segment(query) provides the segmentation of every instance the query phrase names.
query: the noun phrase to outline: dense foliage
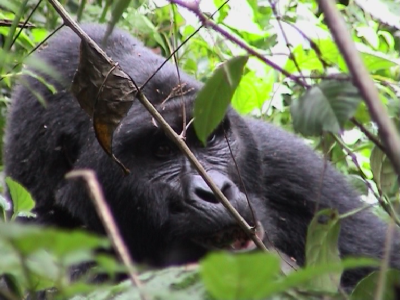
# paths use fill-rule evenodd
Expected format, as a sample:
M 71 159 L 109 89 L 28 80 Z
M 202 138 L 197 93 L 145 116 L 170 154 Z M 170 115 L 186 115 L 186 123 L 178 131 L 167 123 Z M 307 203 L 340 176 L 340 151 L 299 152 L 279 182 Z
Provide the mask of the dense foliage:
M 344 173 L 380 216 L 395 226 L 399 226 L 399 176 L 386 154 L 386 149 L 379 137 L 379 130 L 358 90 L 353 84 L 345 61 L 331 35 L 317 1 L 277 1 L 233 0 L 229 1 L 215 0 L 200 1 L 200 11 L 212 19 L 215 26 L 204 27 L 197 16 L 183 7 L 160 0 L 138 1 L 88 1 L 62 0 L 62 4 L 71 16 L 81 22 L 97 22 L 115 24 L 143 40 L 146 45 L 174 60 L 182 69 L 206 83 L 196 102 L 195 127 L 200 139 L 204 139 L 219 121 L 229 103 L 242 114 L 249 114 L 303 135 L 312 146 Z M 341 217 L 330 211 L 319 212 L 330 217 L 324 225 L 314 222 L 310 225 L 307 243 L 307 266 L 286 276 L 281 273 L 279 256 L 272 254 L 233 255 L 218 253 L 210 255 L 197 266 L 190 268 L 174 268 L 158 271 L 142 271 L 139 278 L 143 286 L 140 291 L 128 281 L 116 285 L 111 282 L 93 285 L 83 280 L 71 282 L 68 275 L 70 268 L 84 262 L 95 261 L 98 265 L 85 277 L 90 278 L 92 272 L 105 272 L 112 278 L 125 268 L 111 256 L 94 251 L 99 247 L 110 248 L 110 243 L 105 239 L 78 231 L 70 232 L 15 223 L 17 215 L 29 215 L 35 204 L 27 191 L 10 177 L 3 182 L 8 186 L 14 204 L 12 213 L 5 213 L 9 206 L 4 197 L 0 195 L 0 276 L 0 299 L 21 299 L 38 291 L 48 289 L 48 296 L 60 299 L 138 299 L 140 294 L 160 299 L 321 299 L 395 299 L 395 285 L 399 283 L 400 273 L 382 268 L 382 273 L 376 272 L 364 279 L 349 296 L 338 290 L 338 280 L 343 269 L 359 266 L 385 266 L 386 261 L 379 263 L 359 257 L 340 261 L 337 249 L 337 240 Z M 350 0 L 337 5 L 359 52 L 379 92 L 380 99 L 398 130 L 400 126 L 400 17 L 398 0 Z M 30 65 L 57 76 L 55 72 L 30 56 L 37 46 L 61 24 L 62 20 L 49 1 L 29 1 L 7 0 L 0 3 L 0 127 L 4 128 L 13 85 L 26 71 L 21 65 Z M 221 82 L 228 73 L 233 83 L 228 87 Z M 214 90 L 223 90 L 224 98 Z

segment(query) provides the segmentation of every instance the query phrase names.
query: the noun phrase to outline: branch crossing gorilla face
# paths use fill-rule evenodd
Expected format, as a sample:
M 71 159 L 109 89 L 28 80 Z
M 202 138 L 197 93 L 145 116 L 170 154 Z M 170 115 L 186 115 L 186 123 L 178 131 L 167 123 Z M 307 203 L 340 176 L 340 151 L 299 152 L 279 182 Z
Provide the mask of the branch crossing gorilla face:
M 137 261 L 156 266 L 164 266 L 198 261 L 208 250 L 225 249 L 232 251 L 245 251 L 253 249 L 254 245 L 241 231 L 233 218 L 222 205 L 185 157 L 156 124 L 149 113 L 136 101 L 114 135 L 113 152 L 132 172 L 128 176 L 106 155 L 97 142 L 90 120 L 69 91 L 70 85 L 79 61 L 79 39 L 70 29 L 62 29 L 37 56 L 60 74 L 60 80 L 43 75 L 59 91 L 53 95 L 47 87 L 32 77 L 23 78 L 29 84 L 15 88 L 8 118 L 5 149 L 5 173 L 25 186 L 36 200 L 37 223 L 68 228 L 82 227 L 97 233 L 105 233 L 82 181 L 65 181 L 65 174 L 74 169 L 89 168 L 95 170 L 104 191 L 106 198 L 133 258 Z M 206 146 L 201 145 L 190 125 L 186 131 L 186 142 L 225 196 L 251 226 L 259 222 L 266 233 L 259 236 L 295 259 L 300 265 L 304 264 L 306 230 L 317 208 L 333 207 L 344 213 L 363 205 L 358 196 L 348 185 L 343 177 L 295 136 L 264 122 L 241 117 L 230 107 L 223 121 L 210 136 Z M 143 92 L 177 133 L 182 133 L 184 123 L 188 125 L 192 117 L 193 102 L 202 84 L 181 71 L 177 76 L 176 66 L 167 63 L 146 86 Z M 371 212 L 363 211 L 342 221 L 339 245 L 342 256 L 355 255 L 382 257 L 387 226 Z M 108 40 L 106 52 L 141 86 L 165 60 L 124 32 L 115 30 Z M 369 270 L 352 270 L 345 272 L 341 282 L 345 286 L 352 286 Z M 99 25 L 86 25 L 82 28 L 100 45 L 106 28 Z M 393 244 L 392 266 L 400 268 L 400 240 L 398 232 Z M 173 93 L 179 83 L 185 91 L 182 96 Z M 46 101 L 47 107 L 42 106 L 37 99 L 37 93 Z M 252 216 L 247 197 L 255 211 L 256 221 Z M 186 123 L 183 119 L 183 108 L 186 112 Z

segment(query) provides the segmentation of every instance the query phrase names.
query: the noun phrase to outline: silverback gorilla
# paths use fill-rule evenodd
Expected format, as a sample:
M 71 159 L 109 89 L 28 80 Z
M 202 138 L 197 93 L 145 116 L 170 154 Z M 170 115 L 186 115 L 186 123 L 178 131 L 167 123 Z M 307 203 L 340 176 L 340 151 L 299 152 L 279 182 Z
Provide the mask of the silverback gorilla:
M 134 260 L 156 266 L 164 266 L 196 261 L 210 249 L 249 250 L 251 244 L 238 228 L 235 221 L 221 204 L 184 156 L 155 124 L 150 115 L 137 100 L 114 134 L 113 152 L 132 171 L 128 176 L 106 155 L 97 142 L 90 119 L 70 93 L 69 88 L 78 64 L 80 39 L 69 29 L 65 28 L 48 42 L 48 46 L 40 51 L 39 57 L 61 74 L 62 81 L 45 76 L 46 80 L 56 86 L 58 93 L 52 94 L 42 83 L 31 77 L 25 77 L 25 84 L 16 88 L 9 113 L 4 157 L 6 174 L 24 185 L 32 194 L 36 202 L 37 223 L 68 228 L 80 227 L 99 233 L 105 233 L 81 181 L 66 181 L 65 174 L 73 169 L 88 168 L 95 170 L 124 239 Z M 283 252 L 294 258 L 300 265 L 304 263 L 306 229 L 317 209 L 333 207 L 344 213 L 361 206 L 362 202 L 343 177 L 295 136 L 264 122 L 241 117 L 229 107 L 224 120 L 210 137 L 205 148 L 197 139 L 192 127 L 188 128 L 186 142 L 230 202 L 249 223 L 254 225 L 244 192 L 248 194 L 257 218 L 264 227 L 266 238 Z M 159 110 L 167 121 L 179 134 L 182 130 L 182 103 L 185 104 L 189 123 L 194 99 L 202 84 L 181 71 L 178 77 L 175 65 L 166 64 L 146 86 L 143 92 Z M 364 211 L 342 221 L 340 238 L 341 256 L 354 255 L 382 257 L 387 225 L 369 211 Z M 107 41 L 106 52 L 141 86 L 165 60 L 123 31 L 115 30 Z M 351 287 L 366 274 L 366 270 L 346 271 L 342 279 L 343 286 Z M 100 45 L 106 27 L 87 24 L 83 29 Z M 400 268 L 400 239 L 396 238 L 391 259 L 392 266 Z M 189 92 L 164 102 L 181 80 Z M 242 184 L 226 141 L 229 140 L 245 189 Z M 37 100 L 37 93 L 47 102 L 46 108 Z

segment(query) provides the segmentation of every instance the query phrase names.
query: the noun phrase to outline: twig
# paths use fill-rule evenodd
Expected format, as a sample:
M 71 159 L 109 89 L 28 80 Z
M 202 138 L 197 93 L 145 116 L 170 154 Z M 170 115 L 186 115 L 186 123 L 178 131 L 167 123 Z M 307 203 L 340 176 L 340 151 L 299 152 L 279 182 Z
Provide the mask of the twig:
M 11 46 L 14 45 L 14 44 L 20 35 L 22 31 L 24 28 L 28 28 L 27 26 L 28 22 L 32 16 L 33 14 L 38 8 L 42 1 L 43 0 L 39 0 L 37 4 L 35 6 L 31 11 L 30 13 L 23 24 L 20 28 L 18 32 L 14 37 L 13 42 L 12 40 Z
M 274 69 L 278 71 L 298 84 L 303 87 L 305 87 L 303 80 L 285 70 L 275 63 L 262 55 L 237 38 L 226 31 L 204 15 L 199 8 L 198 4 L 195 2 L 187 2 L 183 0 L 169 0 L 170 3 L 176 4 L 182 7 L 187 9 L 193 13 L 197 16 L 204 27 L 209 27 L 237 45 L 238 46 L 243 49 L 249 54 L 256 57 Z
M 66 179 L 81 177 L 85 180 L 92 200 L 96 210 L 114 247 L 128 271 L 129 276 L 133 284 L 138 288 L 142 287 L 142 284 L 138 277 L 128 250 L 124 242 L 110 210 L 106 202 L 100 185 L 93 170 L 74 170 L 65 175 Z M 139 292 L 143 300 L 147 299 L 146 296 Z
M 373 81 L 369 75 L 367 70 L 352 40 L 347 27 L 339 12 L 335 6 L 335 1 L 329 0 L 320 0 L 319 3 L 321 9 L 325 15 L 327 24 L 346 62 L 354 83 L 358 88 L 369 110 L 372 120 L 378 125 L 379 131 L 379 135 L 385 147 L 388 156 L 397 174 L 399 183 L 400 183 L 400 137 L 396 128 L 389 116 L 384 106 L 380 100 L 378 92 Z
M 378 276 L 378 280 L 376 288 L 374 300 L 380 300 L 384 299 L 386 282 L 387 278 L 387 272 L 389 268 L 390 257 L 392 248 L 394 233 L 395 235 L 395 223 L 392 219 L 388 226 L 386 235 L 384 252 Z
M 276 8 L 276 2 L 271 0 L 269 0 L 270 7 L 272 8 L 273 13 L 275 16 L 281 32 L 284 39 L 287 47 L 289 51 L 289 57 L 293 62 L 298 73 L 299 73 L 299 77 L 302 81 L 304 86 L 308 86 L 308 85 L 305 79 L 302 71 L 293 52 L 293 48 L 289 41 L 289 40 L 283 27 L 281 21 L 282 21 L 281 17 L 278 13 L 277 9 Z
M 269 251 L 266 247 L 253 230 L 253 229 L 231 204 L 225 196 L 215 184 L 204 168 L 190 150 L 186 144 L 164 119 L 162 116 L 141 91 L 133 79 L 131 79 L 138 91 L 136 96 L 142 104 L 149 112 L 168 136 L 178 147 L 185 155 L 219 200 L 223 205 L 235 219 L 244 232 L 252 239 L 257 247 L 262 250 Z
M 376 136 L 371 133 L 364 125 L 359 122 L 353 117 L 350 120 L 353 124 L 359 128 L 361 132 L 363 132 L 365 136 L 377 146 L 380 150 L 386 154 L 386 150 L 385 148 Z
M 13 38 L 17 28 L 23 15 L 26 5 L 27 7 L 28 0 L 22 0 L 18 10 L 15 14 L 14 18 L 11 25 L 2 48 L 7 51 L 11 50 L 11 48 L 13 44 L 14 38 Z
M 148 83 L 161 69 L 174 55 L 177 52 L 194 36 L 205 26 L 201 25 L 180 44 L 165 60 L 155 71 L 144 83 L 141 87 L 142 90 Z M 218 7 L 217 11 L 212 14 L 211 17 L 213 17 L 216 13 L 218 11 L 224 7 L 229 1 L 230 0 L 226 0 Z
M 378 201 L 380 205 L 388 214 L 395 222 L 396 224 L 400 226 L 400 221 L 395 212 L 392 206 L 385 202 L 382 198 L 381 193 L 377 194 L 372 187 L 372 186 L 368 180 L 367 176 L 366 176 L 358 162 L 357 158 L 351 149 L 350 149 L 344 144 L 340 138 L 339 138 L 334 134 L 332 134 L 332 136 L 339 145 L 346 153 L 352 160 L 354 164 L 357 168 L 368 189 L 369 190 L 373 193 L 375 197 Z
M 298 32 L 303 38 L 307 40 L 307 41 L 310 45 L 310 48 L 314 51 L 322 65 L 325 70 L 327 68 L 331 65 L 322 57 L 322 53 L 320 50 L 318 45 L 301 30 L 298 27 L 291 23 L 285 20 L 281 20 L 281 21 L 290 26 Z M 306 76 L 306 78 L 309 78 L 309 76 Z
M 132 82 L 137 90 L 137 97 L 140 101 L 162 128 L 164 131 L 185 155 L 195 168 L 219 200 L 223 205 L 235 219 L 246 235 L 250 237 L 258 248 L 265 251 L 269 251 L 266 247 L 253 230 L 253 229 L 244 219 L 231 204 L 215 184 L 200 163 L 187 146 L 164 119 L 161 115 L 145 96 L 132 78 L 130 78 Z M 49 1 L 60 15 L 63 19 L 65 24 L 69 27 L 82 39 L 83 39 L 107 61 L 111 65 L 115 64 L 106 54 L 79 26 L 68 14 L 57 0 L 49 0 Z M 127 73 L 126 75 L 130 77 Z

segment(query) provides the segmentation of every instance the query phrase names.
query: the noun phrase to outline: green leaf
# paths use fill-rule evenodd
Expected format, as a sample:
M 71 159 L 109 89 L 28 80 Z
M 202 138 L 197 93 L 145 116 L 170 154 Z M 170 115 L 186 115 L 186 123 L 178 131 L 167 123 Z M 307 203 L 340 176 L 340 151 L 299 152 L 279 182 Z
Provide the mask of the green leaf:
M 379 148 L 375 146 L 371 152 L 370 160 L 371 170 L 373 174 L 374 180 L 381 191 L 386 195 L 390 196 L 394 196 L 399 193 L 399 189 L 397 184 L 398 180 L 398 177 L 389 159 L 384 152 L 382 152 Z
M 393 67 L 397 67 L 399 62 L 395 61 L 397 60 L 391 59 L 382 53 L 378 52 L 374 52 L 367 48 L 365 50 L 364 45 L 359 45 L 359 50 L 364 63 L 368 70 L 368 71 L 372 72 L 376 72 L 380 70 L 386 70 Z
M 358 106 L 362 99 L 357 90 L 351 82 L 336 80 L 329 80 L 321 82 L 319 85 L 314 86 L 307 90 L 303 96 L 298 99 L 293 100 L 291 106 L 291 112 L 293 120 L 293 124 L 295 131 L 299 132 L 305 136 L 320 135 L 324 132 L 338 133 L 344 125 L 355 113 Z
M 313 284 L 321 277 L 334 273 L 339 273 L 343 270 L 367 267 L 378 267 L 380 262 L 375 259 L 365 258 L 356 257 L 358 258 L 348 258 L 338 263 L 334 262 L 329 262 L 325 264 L 321 264 L 313 266 L 309 266 L 302 268 L 295 272 L 290 273 L 287 277 L 280 280 L 276 282 L 272 282 L 266 283 L 266 286 L 262 288 L 265 290 L 269 289 L 269 294 L 264 294 L 264 298 L 273 294 L 271 293 L 277 293 L 287 291 L 291 288 L 301 287 L 304 288 L 304 284 L 308 283 L 314 291 L 317 286 Z
M 338 241 L 340 229 L 338 214 L 337 210 L 325 209 L 316 214 L 310 224 L 308 229 L 306 243 L 306 266 L 309 267 L 318 266 L 335 263 L 340 264 L 341 260 L 339 254 L 338 245 Z M 341 270 L 325 274 L 315 278 L 312 282 L 312 287 L 315 289 L 331 292 L 336 292 L 340 284 Z
M 157 270 L 146 271 L 139 276 L 140 281 L 144 283 L 142 290 L 148 297 L 150 299 L 163 299 L 186 300 L 188 299 L 193 300 L 200 300 L 209 299 L 206 294 L 205 288 L 200 279 L 198 265 L 193 265 L 189 268 L 186 266 L 173 267 Z M 138 292 L 138 288 L 132 288 L 131 282 L 125 281 L 125 285 L 130 288 L 127 292 L 112 299 L 121 300 L 138 300 L 142 299 Z M 124 283 L 119 284 L 123 285 Z
M 380 272 L 376 271 L 367 276 L 358 283 L 353 292 L 350 299 L 353 300 L 372 300 L 376 299 L 375 294 L 376 290 L 379 280 Z M 400 270 L 387 270 L 386 275 L 385 285 L 383 288 L 383 297 L 378 299 L 387 300 L 397 300 L 396 296 L 395 289 L 400 281 Z
M 218 11 L 218 16 L 217 23 L 222 23 L 228 15 L 230 9 L 229 5 L 229 1 L 228 3 L 224 3 L 227 1 L 221 0 L 215 0 L 213 1 L 216 8 L 220 8 Z
M 52 252 L 57 257 L 64 258 L 64 256 L 78 250 L 93 249 L 100 247 L 108 247 L 109 245 L 108 241 L 104 238 L 85 232 L 76 230 L 74 231 L 65 231 L 52 228 L 44 228 L 31 224 L 28 226 L 13 222 L 7 223 L 0 223 L 0 241 L 3 240 L 7 243 L 11 243 L 13 247 L 25 255 L 33 253 L 38 249 L 44 248 Z
M 246 259 L 227 253 L 215 253 L 207 256 L 201 264 L 200 273 L 206 288 L 215 299 L 271 299 L 267 297 L 286 292 L 293 288 L 304 288 L 304 284 L 310 283 L 323 276 L 334 273 L 339 273 L 344 269 L 351 269 L 367 267 L 378 267 L 380 262 L 375 259 L 365 258 L 348 258 L 338 262 L 330 262 L 300 269 L 286 276 L 282 276 L 278 271 L 279 266 L 275 260 L 279 259 L 273 255 L 263 253 L 245 254 Z M 281 294 L 276 299 L 284 299 Z M 314 283 L 312 287 L 314 290 Z
M 211 295 L 217 299 L 249 299 L 262 298 L 259 292 L 266 283 L 274 279 L 279 275 L 280 265 L 279 258 L 274 255 L 262 253 L 245 254 L 239 255 L 234 255 L 227 253 L 213 253 L 205 258 L 201 263 L 201 267 L 200 271 L 204 284 Z
M 248 56 L 241 56 L 233 58 L 219 66 L 213 74 L 207 81 L 205 85 L 201 90 L 198 95 L 194 105 L 194 128 L 199 139 L 205 146 L 207 138 L 222 120 L 226 112 L 226 110 L 239 83 L 242 76 L 244 67 L 248 59 Z
M 255 109 L 261 109 L 266 100 L 268 100 L 273 88 L 273 84 L 277 81 L 276 80 L 275 70 L 269 72 L 266 76 L 261 79 L 255 72 L 249 72 L 243 76 L 232 98 L 232 105 L 239 113 L 243 114 L 247 114 L 251 112 Z
M 12 199 L 13 205 L 13 211 L 12 220 L 16 218 L 17 216 L 21 215 L 32 216 L 31 211 L 35 206 L 35 203 L 30 194 L 23 186 L 9 177 L 6 177 L 6 183 Z

